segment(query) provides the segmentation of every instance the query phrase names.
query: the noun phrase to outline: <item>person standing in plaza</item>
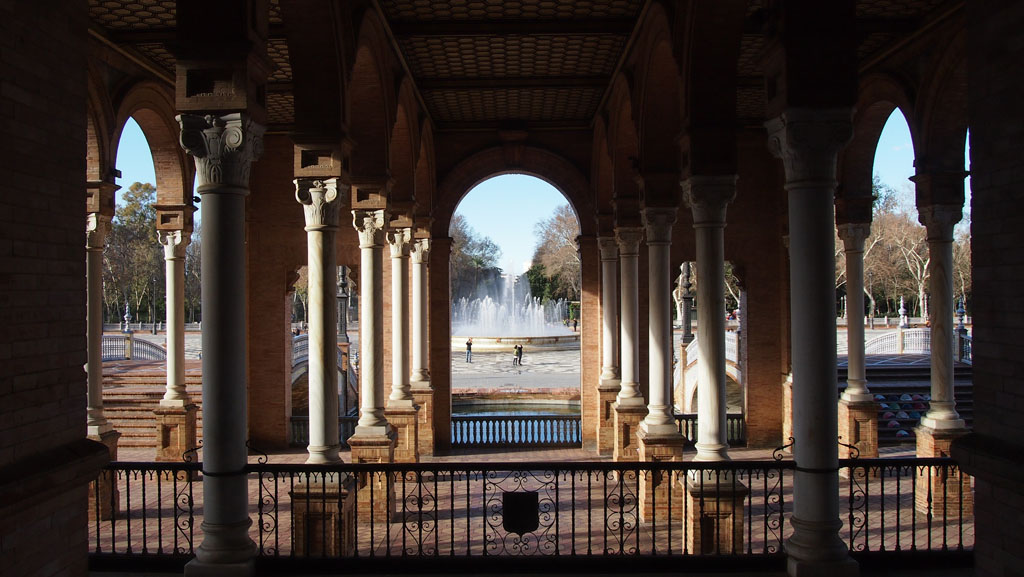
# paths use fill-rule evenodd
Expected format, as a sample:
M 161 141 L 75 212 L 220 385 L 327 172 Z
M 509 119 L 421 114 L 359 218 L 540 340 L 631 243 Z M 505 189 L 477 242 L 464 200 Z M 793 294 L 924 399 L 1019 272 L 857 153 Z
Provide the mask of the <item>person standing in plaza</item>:
M 473 338 L 469 337 L 466 343 L 466 363 L 472 363 L 472 339 Z
M 518 345 L 514 345 L 513 350 L 513 366 L 517 366 L 519 361 L 519 347 Z
M 520 367 L 522 364 L 523 347 L 521 344 L 516 346 L 515 357 L 515 364 Z

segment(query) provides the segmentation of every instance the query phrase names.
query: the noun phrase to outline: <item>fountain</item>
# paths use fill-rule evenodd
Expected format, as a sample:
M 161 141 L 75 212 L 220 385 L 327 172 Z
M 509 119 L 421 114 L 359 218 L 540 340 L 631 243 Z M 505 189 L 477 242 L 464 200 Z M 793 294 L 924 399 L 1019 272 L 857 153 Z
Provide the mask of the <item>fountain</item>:
M 505 349 L 518 344 L 531 348 L 542 347 L 546 349 L 569 348 L 579 348 L 579 334 L 562 321 L 567 318 L 568 303 L 564 300 L 542 303 L 540 299 L 532 296 L 525 275 L 518 277 L 503 275 L 496 295 L 484 294 L 471 299 L 463 298 L 454 303 L 452 318 L 452 350 L 461 350 L 465 345 L 465 340 L 472 337 L 474 351 Z

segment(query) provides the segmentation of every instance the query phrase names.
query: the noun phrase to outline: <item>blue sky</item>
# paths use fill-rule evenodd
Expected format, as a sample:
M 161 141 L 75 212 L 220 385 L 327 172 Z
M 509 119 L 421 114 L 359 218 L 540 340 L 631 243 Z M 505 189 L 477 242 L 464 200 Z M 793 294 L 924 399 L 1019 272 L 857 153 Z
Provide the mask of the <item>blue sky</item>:
M 524 175 L 504 175 L 486 181 L 469 191 L 457 208 L 457 212 L 465 216 L 470 226 L 478 233 L 492 239 L 502 250 L 500 265 L 507 272 L 524 273 L 533 254 L 535 242 L 534 227 L 537 222 L 550 216 L 557 207 L 567 202 L 554 187 L 539 179 Z M 882 182 L 907 195 L 905 199 L 909 206 L 913 206 L 913 188 L 908 178 L 914 174 L 912 142 L 906 122 L 897 110 L 882 130 L 876 152 L 874 172 L 879 175 Z M 116 182 L 126 188 L 135 181 L 156 183 L 152 159 L 144 136 L 134 120 L 129 120 L 124 129 L 115 165 L 124 175 Z

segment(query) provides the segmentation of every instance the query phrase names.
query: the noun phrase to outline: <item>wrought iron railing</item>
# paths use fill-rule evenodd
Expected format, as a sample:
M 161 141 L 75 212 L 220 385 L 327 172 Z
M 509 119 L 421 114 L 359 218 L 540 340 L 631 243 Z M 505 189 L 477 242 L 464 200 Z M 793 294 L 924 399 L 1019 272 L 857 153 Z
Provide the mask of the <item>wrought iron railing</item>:
M 291 434 L 290 439 L 290 444 L 294 446 L 306 446 L 309 442 L 309 419 L 307 415 L 293 415 L 290 419 Z M 352 436 L 358 419 L 358 415 L 348 415 L 346 416 L 339 416 L 339 438 L 342 446 L 347 447 L 347 439 Z
M 114 335 L 103 335 L 101 343 L 102 361 L 125 360 L 166 360 L 166 350 L 158 345 L 132 336 L 128 334 L 118 334 Z
M 727 437 L 727 441 L 730 446 L 746 446 L 746 439 L 745 418 L 743 414 L 727 414 L 726 419 Z M 686 438 L 688 443 L 693 444 L 697 442 L 698 433 L 697 414 L 693 413 L 688 413 L 682 414 L 678 413 L 674 415 L 680 433 Z
M 476 416 L 453 415 L 451 419 L 451 447 L 580 447 L 582 443 L 580 417 L 576 415 L 542 416 L 510 415 L 498 415 Z
M 420 567 L 437 569 L 449 563 L 496 556 L 531 568 L 547 567 L 559 557 L 598 559 L 600 563 L 633 562 L 640 555 L 650 564 L 658 558 L 749 559 L 781 559 L 784 540 L 791 535 L 793 461 L 736 461 L 713 463 L 677 462 L 637 462 L 342 464 L 331 466 L 261 463 L 248 465 L 248 513 L 254 522 L 249 531 L 261 562 L 299 563 L 303 560 L 345 558 L 346 569 L 388 568 L 388 563 L 416 561 Z M 840 471 L 841 537 L 856 556 L 916 553 L 965 553 L 974 548 L 971 482 L 950 459 L 906 459 L 843 460 Z M 94 560 L 186 559 L 202 541 L 203 491 L 199 464 L 111 463 L 91 489 L 89 540 Z

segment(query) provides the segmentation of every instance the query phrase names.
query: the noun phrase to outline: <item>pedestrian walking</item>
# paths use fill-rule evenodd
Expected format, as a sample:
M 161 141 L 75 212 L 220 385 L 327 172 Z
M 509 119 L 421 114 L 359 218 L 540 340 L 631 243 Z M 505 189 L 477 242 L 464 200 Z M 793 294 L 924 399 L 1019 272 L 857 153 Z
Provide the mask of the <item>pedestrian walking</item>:
M 519 349 L 519 345 L 514 345 L 513 350 L 513 359 L 512 363 L 513 367 L 518 366 L 519 358 L 518 353 Z
M 472 363 L 472 339 L 473 338 L 469 337 L 466 343 L 466 363 Z
M 516 366 L 522 366 L 523 345 L 517 345 L 515 354 L 516 358 Z

